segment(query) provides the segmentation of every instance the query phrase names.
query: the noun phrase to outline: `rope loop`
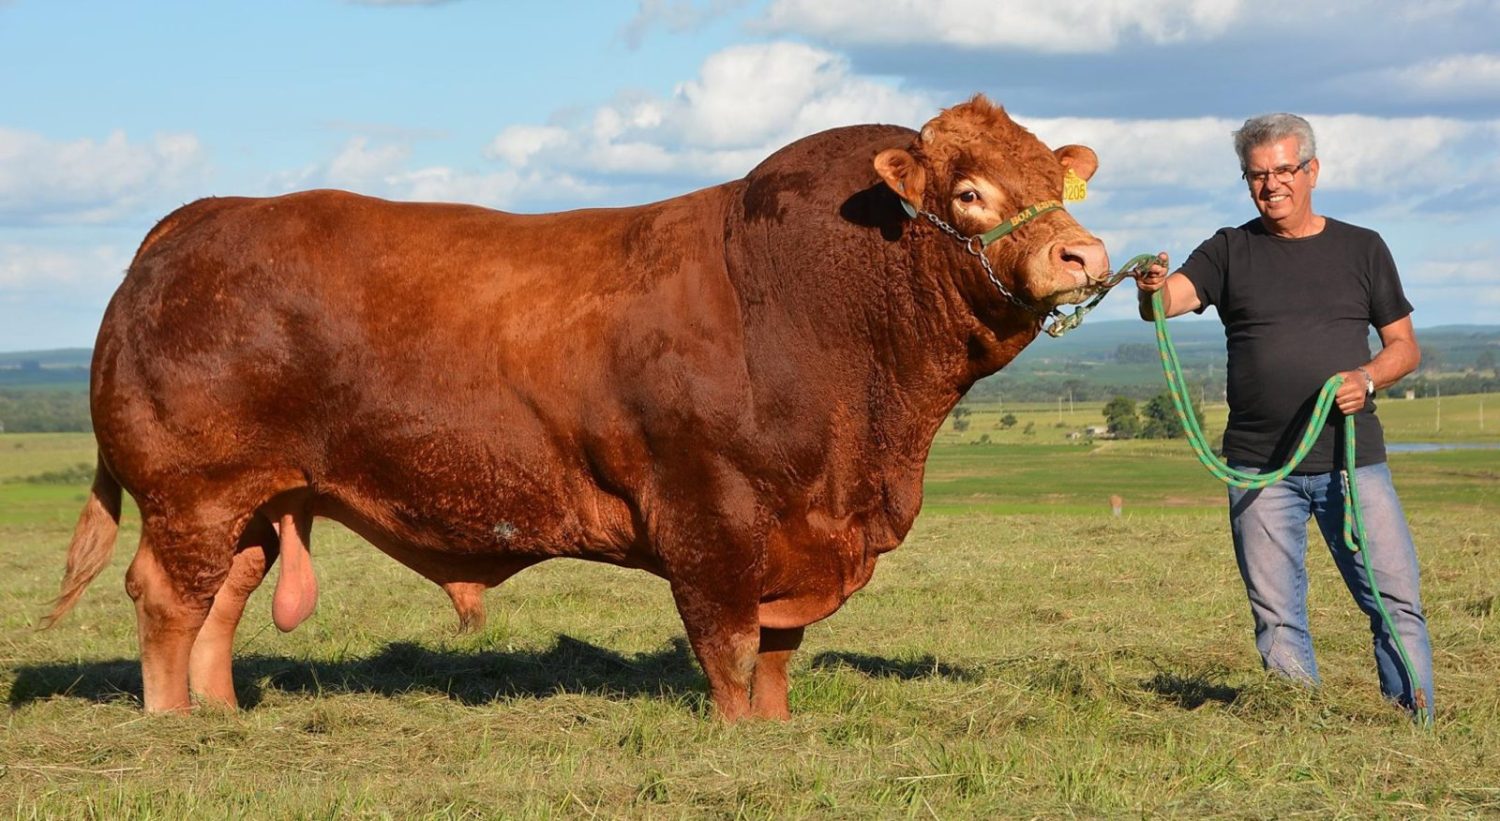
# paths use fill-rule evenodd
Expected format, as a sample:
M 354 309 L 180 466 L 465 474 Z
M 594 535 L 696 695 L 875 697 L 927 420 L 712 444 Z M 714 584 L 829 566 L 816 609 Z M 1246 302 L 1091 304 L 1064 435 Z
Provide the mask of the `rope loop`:
M 1159 289 L 1152 296 L 1153 319 L 1161 361 L 1175 412 L 1200 463 L 1222 482 L 1242 489 L 1261 489 L 1284 479 L 1303 461 L 1314 445 L 1334 406 L 1337 390 L 1345 380 L 1338 373 L 1328 378 L 1320 390 L 1312 414 L 1293 454 L 1285 465 L 1269 473 L 1251 473 L 1233 468 L 1213 453 L 1192 409 L 1177 353 L 1168 333 L 1162 294 Z M 1352 417 L 1342 418 L 1344 470 L 1342 476 L 1346 486 L 1343 535 L 1344 547 L 1356 553 L 1368 543 L 1359 499 L 1356 472 L 1356 426 Z M 1426 692 L 1390 615 L 1385 606 L 1367 554 L 1361 562 L 1377 609 L 1396 648 L 1412 690 L 1414 714 L 1423 726 L 1432 727 L 1433 713 L 1426 700 Z M 1125 269 L 1133 266 L 1147 254 L 1131 259 Z

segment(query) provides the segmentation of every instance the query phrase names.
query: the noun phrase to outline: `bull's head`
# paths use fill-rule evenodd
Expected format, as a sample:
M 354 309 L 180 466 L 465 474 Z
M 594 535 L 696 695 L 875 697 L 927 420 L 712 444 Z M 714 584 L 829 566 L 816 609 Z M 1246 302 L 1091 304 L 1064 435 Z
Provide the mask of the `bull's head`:
M 874 165 L 884 181 L 908 206 L 908 212 L 931 215 L 969 239 L 971 249 L 982 252 L 1015 299 L 1037 309 L 1084 301 L 1108 275 L 1109 261 L 1103 244 L 1059 207 L 1063 198 L 1064 176 L 1069 170 L 1086 181 L 1098 167 L 1097 155 L 1084 145 L 1067 145 L 1053 151 L 980 94 L 969 101 L 946 110 L 926 124 L 909 149 L 887 149 L 876 156 Z

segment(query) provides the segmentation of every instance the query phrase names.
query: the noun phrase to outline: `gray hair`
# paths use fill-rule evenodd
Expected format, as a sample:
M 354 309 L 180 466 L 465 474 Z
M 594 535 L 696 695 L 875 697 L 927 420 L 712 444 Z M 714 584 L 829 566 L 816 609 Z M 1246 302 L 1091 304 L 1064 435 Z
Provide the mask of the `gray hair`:
M 1271 113 L 1247 119 L 1241 128 L 1233 133 L 1235 149 L 1239 158 L 1242 172 L 1248 168 L 1248 154 L 1257 147 L 1282 140 L 1288 137 L 1295 137 L 1298 142 L 1298 163 L 1305 163 L 1316 157 L 1316 143 L 1311 125 L 1302 117 L 1287 113 Z

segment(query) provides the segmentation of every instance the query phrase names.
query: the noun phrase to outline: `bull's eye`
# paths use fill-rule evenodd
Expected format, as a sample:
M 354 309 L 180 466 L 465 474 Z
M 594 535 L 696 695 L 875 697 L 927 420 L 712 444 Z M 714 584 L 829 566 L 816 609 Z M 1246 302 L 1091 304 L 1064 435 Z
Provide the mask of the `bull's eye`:
M 968 203 L 972 203 L 979 200 L 979 196 L 976 191 L 970 190 L 964 190 L 957 195 L 957 197 L 961 202 Z

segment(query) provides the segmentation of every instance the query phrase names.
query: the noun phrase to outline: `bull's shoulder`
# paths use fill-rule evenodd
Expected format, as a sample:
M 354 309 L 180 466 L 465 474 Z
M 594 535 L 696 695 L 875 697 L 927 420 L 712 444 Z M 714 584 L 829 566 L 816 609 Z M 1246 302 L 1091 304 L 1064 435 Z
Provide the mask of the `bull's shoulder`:
M 861 179 L 871 177 L 873 157 L 886 148 L 908 146 L 917 134 L 909 128 L 890 125 L 854 125 L 826 130 L 797 140 L 770 155 L 747 174 L 747 179 L 752 181 L 769 176 L 788 175 L 805 175 L 820 182 L 832 182 L 832 178 L 852 175 Z
M 802 138 L 774 153 L 746 174 L 738 217 L 750 222 L 766 220 L 811 231 L 842 230 L 873 224 L 870 218 L 849 219 L 850 202 L 858 204 L 868 191 L 881 182 L 873 164 L 877 153 L 889 148 L 910 146 L 917 136 L 911 129 L 887 125 L 860 125 L 832 129 Z M 890 218 L 900 216 L 890 197 Z

